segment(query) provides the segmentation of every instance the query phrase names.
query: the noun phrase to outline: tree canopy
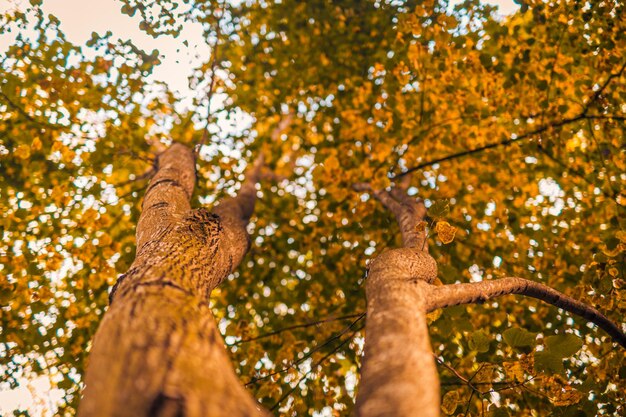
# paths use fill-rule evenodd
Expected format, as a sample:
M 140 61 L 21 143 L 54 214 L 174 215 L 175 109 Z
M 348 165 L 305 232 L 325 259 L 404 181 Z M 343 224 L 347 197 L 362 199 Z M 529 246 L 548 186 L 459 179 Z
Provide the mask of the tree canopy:
M 55 17 L 44 14 L 38 0 L 22 10 L 10 9 L 0 17 L 0 33 L 18 32 L 15 42 L 0 57 L 0 201 L 2 206 L 0 361 L 3 388 L 35 375 L 48 375 L 66 395 L 58 413 L 74 415 L 90 342 L 108 303 L 108 291 L 135 258 L 135 227 L 156 156 L 174 141 L 198 147 L 198 182 L 193 201 L 207 205 L 239 188 L 246 165 L 262 152 L 272 172 L 263 182 L 250 228 L 253 246 L 239 269 L 213 294 L 212 307 L 240 378 L 265 407 L 280 415 L 348 415 L 353 408 L 363 344 L 366 268 L 370 258 L 395 245 L 399 234 L 393 218 L 358 184 L 366 182 L 377 190 L 403 183 L 428 206 L 429 218 L 424 224 L 442 283 L 481 281 L 511 275 L 541 282 L 597 308 L 623 327 L 626 310 L 626 144 L 626 5 L 620 1 L 525 1 L 516 13 L 504 18 L 483 2 L 315 0 L 235 1 L 121 0 L 121 12 L 142 17 L 141 28 L 154 36 L 176 36 L 187 22 L 201 22 L 213 52 L 189 79 L 192 87 L 205 92 L 188 110 L 178 105 L 180 97 L 146 78 L 159 62 L 158 53 L 146 53 L 127 41 L 113 41 L 110 33 L 94 35 L 88 45 L 74 45 L 65 38 Z M 602 331 L 540 301 L 508 297 L 473 306 L 459 306 L 430 313 L 430 333 L 442 381 L 442 412 L 449 415 L 545 415 L 618 415 L 625 412 L 626 356 Z M 224 129 L 239 113 L 250 115 L 250 125 Z M 218 98 L 222 104 L 207 114 L 207 105 Z

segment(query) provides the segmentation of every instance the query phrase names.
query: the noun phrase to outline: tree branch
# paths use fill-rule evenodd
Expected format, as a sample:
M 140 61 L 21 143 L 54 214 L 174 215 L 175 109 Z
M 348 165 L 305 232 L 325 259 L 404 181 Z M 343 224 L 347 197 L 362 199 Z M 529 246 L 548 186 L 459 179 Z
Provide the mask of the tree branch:
M 250 167 L 247 168 L 244 181 L 236 197 L 227 199 L 220 203 L 214 210 L 223 220 L 244 228 L 246 227 L 253 212 L 256 199 L 256 184 L 262 180 L 266 176 L 262 171 L 265 164 L 265 158 L 263 152 L 260 152 L 258 156 Z M 281 120 L 271 134 L 271 140 L 277 140 L 284 131 L 291 123 L 293 118 L 293 114 L 289 114 Z
M 198 155 L 203 145 L 207 142 L 209 134 L 209 128 L 211 117 L 211 107 L 210 109 L 215 84 L 216 76 L 215 72 L 217 67 L 219 39 L 221 35 L 221 25 L 220 27 L 221 20 L 224 16 L 225 12 L 225 8 L 222 8 L 222 11 L 216 23 L 215 34 L 215 41 L 212 50 L 212 57 L 210 67 L 211 77 L 207 94 L 207 117 L 200 141 L 195 145 L 195 155 Z
M 443 157 L 430 160 L 407 169 L 407 170 L 398 174 L 394 175 L 392 179 L 400 178 L 415 171 L 443 162 L 482 152 L 491 149 L 503 146 L 507 146 L 530 138 L 536 135 L 544 132 L 550 129 L 566 125 L 582 119 L 586 116 L 579 114 L 578 116 L 561 120 L 561 121 L 542 126 L 534 130 L 518 136 L 506 139 L 500 141 L 475 148 L 451 154 Z
M 195 184 L 195 170 L 194 155 L 190 149 L 179 143 L 174 143 L 171 147 L 157 157 L 157 170 L 148 187 L 142 205 L 142 212 L 137 225 L 137 247 L 139 251 L 143 245 L 167 227 L 174 220 L 190 209 L 190 200 Z
M 320 325 L 326 323 L 359 317 L 364 316 L 364 313 L 357 313 L 335 317 L 329 317 L 311 322 L 307 323 L 298 324 L 289 326 L 253 337 L 247 339 L 243 339 L 227 345 L 234 346 L 258 340 L 280 334 L 286 331 L 302 328 L 306 328 Z
M 564 310 L 582 317 L 598 326 L 610 335 L 615 342 L 626 348 L 626 334 L 615 324 L 596 309 L 580 301 L 574 299 L 557 291 L 552 288 L 540 283 L 517 277 L 507 277 L 501 279 L 472 283 L 453 284 L 432 288 L 428 297 L 427 311 L 430 312 L 437 309 L 456 305 L 476 303 L 482 303 L 491 298 L 504 295 L 519 294 L 542 300 Z
M 622 66 L 616 73 L 610 74 L 602 85 L 595 93 L 591 99 L 587 104 L 586 107 L 588 108 L 590 104 L 596 101 L 601 95 L 611 82 L 613 79 L 618 78 L 623 74 L 626 69 L 626 61 Z
M 236 196 L 231 198 L 227 198 L 216 207 L 213 211 L 217 214 L 225 221 L 244 228 L 246 227 L 254 210 L 257 190 L 255 185 L 261 180 L 261 170 L 264 164 L 264 158 L 262 153 L 247 170 L 244 180 Z
M 623 74 L 626 69 L 626 63 L 615 73 L 611 74 L 598 90 L 592 95 L 580 113 L 573 117 L 560 120 L 551 124 L 544 125 L 534 130 L 513 138 L 513 137 L 497 142 L 472 149 L 459 152 L 425 162 L 412 167 L 403 172 L 394 175 L 391 179 L 399 178 L 418 170 L 424 168 L 443 162 L 482 152 L 486 150 L 508 145 L 528 139 L 538 134 L 553 128 L 560 127 L 584 119 L 605 119 L 624 120 L 623 116 L 599 115 L 589 115 L 588 112 L 591 105 L 600 98 L 603 92 L 608 86 L 613 79 L 618 78 Z
M 408 196 L 403 188 L 395 188 L 390 191 L 382 190 L 375 190 L 367 183 L 358 183 L 353 185 L 354 191 L 364 191 L 369 192 L 378 200 L 395 216 L 401 232 L 404 247 L 414 247 L 427 249 L 424 243 L 426 234 L 422 231 L 418 231 L 416 227 L 419 222 L 423 220 L 426 215 L 426 207 L 421 199 L 417 200 L 410 196 Z

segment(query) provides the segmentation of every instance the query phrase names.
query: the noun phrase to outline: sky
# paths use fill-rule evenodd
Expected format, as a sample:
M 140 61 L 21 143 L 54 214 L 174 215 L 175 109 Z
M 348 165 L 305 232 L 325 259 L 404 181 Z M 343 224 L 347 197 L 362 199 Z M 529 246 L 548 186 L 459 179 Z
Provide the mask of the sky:
M 77 45 L 83 44 L 91 38 L 92 31 L 102 34 L 109 30 L 113 33 L 113 39 L 131 40 L 138 47 L 148 52 L 158 48 L 161 55 L 161 64 L 157 66 L 151 76 L 152 80 L 166 82 L 172 91 L 177 91 L 183 99 L 183 103 L 189 103 L 194 94 L 187 84 L 187 80 L 194 68 L 207 60 L 211 51 L 202 34 L 202 29 L 199 24 L 189 23 L 185 25 L 179 37 L 163 36 L 155 39 L 140 30 L 139 25 L 140 20 L 138 16 L 132 17 L 122 14 L 120 0 L 44 0 L 43 7 L 46 13 L 54 14 L 61 21 L 61 28 L 68 40 Z M 25 379 L 21 387 L 13 391 L 0 386 L 0 415 L 6 415 L 16 408 L 29 409 L 32 416 L 51 416 L 55 404 L 61 397 L 61 391 L 52 389 L 46 376 L 30 380 Z M 500 15 L 508 15 L 520 8 L 511 0 L 488 0 L 484 2 L 498 6 Z M 26 8 L 29 4 L 29 0 L 0 0 L 0 13 L 12 7 Z M 4 52 L 16 34 L 12 33 L 0 36 L 0 55 Z M 461 0 L 452 0 L 453 4 Z
M 151 77 L 152 79 L 166 82 L 172 90 L 180 92 L 183 97 L 190 97 L 193 93 L 188 87 L 187 78 L 191 73 L 193 68 L 206 61 L 210 54 L 210 48 L 203 36 L 201 25 L 197 23 L 186 23 L 178 39 L 171 36 L 161 36 L 155 39 L 143 32 L 139 28 L 140 19 L 138 15 L 131 17 L 120 12 L 122 4 L 119 0 L 44 0 L 43 7 L 45 12 L 56 16 L 61 22 L 60 26 L 69 41 L 80 46 L 90 39 L 92 32 L 103 34 L 110 30 L 113 34 L 113 39 L 132 40 L 134 44 L 148 53 L 157 48 L 162 56 L 162 64 L 156 67 Z M 22 10 L 29 5 L 29 0 L 0 0 L 0 12 L 16 6 Z M 0 38 L 0 54 L 9 45 L 15 34 L 8 34 Z
M 156 39 L 139 30 L 140 19 L 138 15 L 132 17 L 122 14 L 120 10 L 122 3 L 118 0 L 44 0 L 43 7 L 46 12 L 55 15 L 61 22 L 61 28 L 69 41 L 79 45 L 90 39 L 92 32 L 103 34 L 109 29 L 113 34 L 113 39 L 130 39 L 139 47 L 149 52 L 157 48 L 162 56 L 162 63 L 155 68 L 152 79 L 167 83 L 171 90 L 180 92 L 182 98 L 190 98 L 194 93 L 188 88 L 187 79 L 193 69 L 209 57 L 211 50 L 203 36 L 200 24 L 194 23 L 186 23 L 178 39 L 171 36 L 161 36 Z M 516 11 L 520 7 L 511 0 L 486 0 L 485 3 L 499 6 L 499 14 L 507 15 Z M 16 5 L 24 9 L 29 4 L 29 0 L 0 0 L 0 12 Z M 10 44 L 10 36 L 0 37 L 0 54 Z M 451 3 L 458 3 L 462 0 L 452 0 Z

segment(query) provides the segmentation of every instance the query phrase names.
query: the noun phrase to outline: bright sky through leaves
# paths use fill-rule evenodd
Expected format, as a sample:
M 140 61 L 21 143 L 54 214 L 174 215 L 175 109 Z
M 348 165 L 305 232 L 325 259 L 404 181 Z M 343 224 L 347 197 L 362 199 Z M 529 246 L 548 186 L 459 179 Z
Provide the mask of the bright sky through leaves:
M 410 187 L 433 211 L 442 201 L 449 206 L 438 224 L 426 223 L 443 283 L 483 281 L 511 274 L 547 283 L 620 319 L 625 311 L 624 296 L 624 117 L 624 24 L 604 2 L 568 8 L 566 1 L 545 6 L 537 2 L 524 14 L 513 1 L 499 2 L 501 17 L 490 16 L 476 0 L 466 2 L 473 16 L 445 14 L 453 7 L 431 10 L 434 0 L 407 11 L 394 2 L 345 2 L 349 7 L 333 8 L 330 2 L 272 2 L 271 7 L 230 5 L 243 16 L 220 45 L 220 67 L 209 133 L 218 132 L 202 150 L 195 204 L 212 202 L 238 188 L 245 165 L 264 149 L 277 178 L 264 185 L 251 230 L 253 246 L 242 267 L 215 293 L 214 310 L 244 381 L 265 406 L 272 408 L 300 377 L 305 379 L 279 409 L 303 413 L 333 403 L 341 413 L 352 401 L 363 337 L 357 330 L 349 344 L 337 347 L 332 340 L 352 323 L 342 319 L 256 339 L 291 324 L 361 314 L 364 308 L 363 278 L 367 260 L 396 243 L 397 232 L 391 218 L 365 193 L 353 192 L 352 184 L 365 180 L 383 189 L 411 170 Z M 178 38 L 167 35 L 154 39 L 139 29 L 141 18 L 120 13 L 121 5 L 136 5 L 136 0 L 44 0 L 43 11 L 58 16 L 61 27 L 47 21 L 49 49 L 25 43 L 12 48 L 17 30 L 0 35 L 0 55 L 11 54 L 0 77 L 11 105 L 0 99 L 0 127 L 3 218 L 9 225 L 1 243 L 11 255 L 1 273 L 11 275 L 9 309 L 3 310 L 16 363 L 10 363 L 18 381 L 26 382 L 21 367 L 43 374 L 52 369 L 64 390 L 52 391 L 37 378 L 34 391 L 48 404 L 69 391 L 67 409 L 72 412 L 86 348 L 107 303 L 107 293 L 116 276 L 127 270 L 134 251 L 133 232 L 153 157 L 170 138 L 192 145 L 198 142 L 204 123 L 211 52 L 200 23 L 186 22 Z M 534 302 L 505 299 L 482 306 L 452 309 L 432 318 L 432 341 L 440 359 L 483 382 L 533 379 L 532 391 L 495 392 L 490 406 L 504 413 L 531 407 L 554 410 L 575 404 L 591 415 L 599 410 L 610 416 L 626 371 L 623 359 L 612 353 L 604 335 L 563 313 Z M 458 414 L 468 401 L 467 387 L 454 386 L 454 375 L 443 371 L 446 410 Z M 0 411 L 36 406 L 25 386 L 10 392 L 2 385 Z M 584 347 L 565 356 L 554 347 L 563 336 Z M 205 2 L 198 1 L 202 22 L 213 29 L 216 18 Z M 111 29 L 112 37 L 98 40 L 98 54 L 92 48 L 72 49 Z M 287 113 L 295 114 L 293 122 L 276 140 L 269 140 Z M 0 0 L 0 14 L 14 6 L 26 9 L 31 3 Z M 169 96 L 151 85 L 162 81 L 179 96 Z M 157 66 L 149 54 L 156 47 L 163 57 Z M 147 55 L 117 42 L 129 39 Z M 67 56 L 75 65 L 68 69 L 56 64 Z M 69 42 L 58 42 L 64 32 Z M 331 359 L 316 365 L 328 353 Z

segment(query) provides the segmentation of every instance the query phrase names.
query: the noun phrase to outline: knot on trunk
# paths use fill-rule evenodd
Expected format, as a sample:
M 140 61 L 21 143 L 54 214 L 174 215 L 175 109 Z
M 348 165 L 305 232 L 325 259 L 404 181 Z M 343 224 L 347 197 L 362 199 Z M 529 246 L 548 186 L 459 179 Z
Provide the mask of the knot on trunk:
M 206 244 L 213 245 L 217 244 L 217 240 L 220 236 L 223 230 L 219 216 L 204 208 L 201 208 L 192 210 L 185 214 L 183 221 L 179 227 L 179 229 L 183 234 L 190 233 L 197 239 Z
M 382 253 L 372 261 L 369 271 L 368 278 L 374 280 L 387 281 L 391 280 L 414 281 L 424 281 L 430 284 L 437 278 L 437 265 L 435 260 L 428 253 L 417 248 L 409 247 L 388 250 Z

